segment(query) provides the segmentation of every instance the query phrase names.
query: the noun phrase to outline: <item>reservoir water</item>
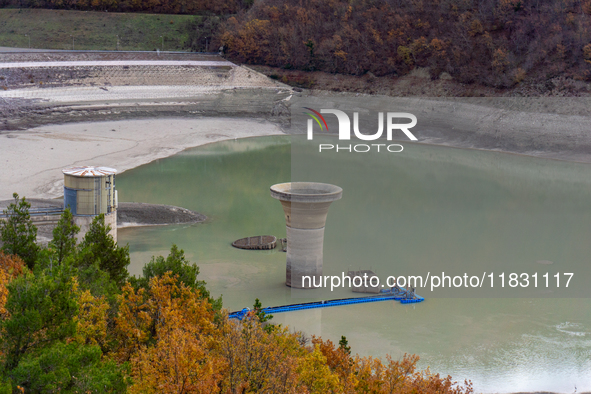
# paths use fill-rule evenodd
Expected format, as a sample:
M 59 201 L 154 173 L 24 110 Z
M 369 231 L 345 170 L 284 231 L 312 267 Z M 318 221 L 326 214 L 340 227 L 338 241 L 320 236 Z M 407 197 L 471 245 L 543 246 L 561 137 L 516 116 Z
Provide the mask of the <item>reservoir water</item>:
M 309 299 L 324 299 L 354 296 L 348 288 L 322 293 L 295 293 L 285 286 L 285 253 L 277 251 L 248 251 L 232 248 L 231 241 L 248 236 L 268 234 L 285 237 L 285 222 L 280 204 L 269 195 L 269 186 L 295 179 L 331 183 L 343 187 L 343 199 L 332 204 L 328 217 L 324 245 L 324 272 L 334 276 L 348 269 L 373 269 L 379 276 L 423 274 L 427 272 L 538 272 L 574 272 L 572 288 L 549 288 L 501 289 L 499 282 L 481 289 L 459 289 L 446 293 L 416 290 L 428 300 L 418 305 L 403 305 L 389 301 L 275 315 L 274 322 L 336 341 L 345 334 L 353 351 L 362 355 L 401 357 L 405 353 L 419 354 L 422 366 L 442 374 L 451 374 L 456 380 L 471 379 L 478 392 L 552 391 L 567 392 L 591 390 L 591 303 L 589 297 L 591 242 L 591 166 L 500 153 L 404 143 L 404 153 L 380 155 L 331 154 L 321 155 L 307 143 L 284 135 L 228 141 L 202 146 L 126 172 L 116 178 L 120 200 L 182 206 L 208 215 L 207 223 L 119 229 L 119 244 L 129 243 L 132 261 L 130 272 L 137 275 L 152 255 L 166 255 L 173 242 L 184 249 L 189 259 L 200 266 L 200 275 L 214 296 L 222 294 L 225 307 L 233 311 L 253 304 L 256 297 L 266 306 L 287 304 Z

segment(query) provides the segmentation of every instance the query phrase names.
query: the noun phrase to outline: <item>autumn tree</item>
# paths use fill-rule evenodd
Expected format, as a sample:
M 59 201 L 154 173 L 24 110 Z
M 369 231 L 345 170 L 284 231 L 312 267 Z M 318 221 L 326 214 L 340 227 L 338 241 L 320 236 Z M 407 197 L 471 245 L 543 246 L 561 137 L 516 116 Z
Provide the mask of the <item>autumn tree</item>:
M 153 257 L 143 268 L 143 276 L 138 278 L 134 277 L 130 278 L 130 282 L 136 289 L 140 288 L 148 289 L 150 281 L 154 278 L 162 276 L 168 272 L 181 283 L 193 289 L 198 290 L 201 297 L 209 300 L 214 309 L 220 310 L 222 306 L 222 300 L 221 296 L 217 299 L 212 298 L 206 287 L 206 282 L 198 280 L 199 268 L 196 264 L 187 260 L 183 250 L 178 248 L 177 245 L 173 244 L 169 254 L 166 258 L 162 256 Z
M 211 337 L 215 329 L 213 321 L 214 312 L 208 301 L 201 296 L 199 289 L 188 286 L 166 271 L 164 275 L 151 278 L 148 289 L 141 288 L 137 291 L 128 284 L 124 286 L 120 301 L 120 309 L 116 321 L 115 333 L 118 344 L 115 354 L 118 360 L 131 360 L 134 384 L 129 391 L 133 393 L 167 392 L 188 393 L 213 393 L 221 374 L 223 364 L 220 358 L 210 353 L 215 344 Z
M 322 340 L 322 338 L 313 336 L 312 343 L 326 358 L 326 363 L 331 370 L 338 375 L 344 393 L 348 393 L 357 392 L 357 387 L 359 383 L 357 376 L 358 372 L 354 360 L 350 354 L 350 348 L 348 348 L 348 344 L 345 337 L 340 337 L 339 346 L 335 346 L 333 342 L 329 340 Z
M 342 337 L 339 346 L 328 340 L 314 337 L 312 343 L 326 359 L 326 364 L 339 378 L 344 393 L 367 393 L 432 394 L 438 393 L 453 394 L 473 394 L 472 384 L 468 381 L 458 385 L 450 376 L 442 377 L 438 374 L 431 373 L 429 369 L 421 370 L 417 369 L 418 356 L 405 354 L 400 360 L 395 360 L 388 356 L 383 360 L 379 358 L 351 356 L 343 346 Z
M 26 272 L 26 266 L 23 260 L 16 255 L 7 255 L 0 249 L 0 319 L 6 319 L 9 315 L 5 307 L 8 296 L 8 290 L 7 286 L 10 281 Z
M 216 331 L 218 335 L 218 343 L 215 353 L 222 357 L 226 364 L 219 387 L 222 393 L 249 392 L 262 392 L 300 393 L 304 392 L 299 383 L 299 376 L 297 371 L 299 360 L 308 354 L 307 350 L 301 346 L 295 334 L 289 333 L 287 329 L 281 328 L 267 332 L 256 318 L 247 318 L 242 321 L 224 319 Z
M 0 270 L 4 272 L 11 278 L 15 278 L 24 273 L 27 269 L 25 264 L 23 260 L 17 255 L 11 255 L 7 254 L 0 250 Z
M 304 356 L 298 366 L 297 371 L 299 374 L 299 385 L 305 387 L 309 393 L 314 394 L 335 393 L 343 393 L 343 387 L 337 374 L 331 370 L 327 363 L 327 359 L 320 350 L 319 346 L 315 345 L 313 350 Z
M 418 67 L 428 67 L 432 78 L 437 79 L 444 71 L 463 83 L 479 83 L 496 87 L 509 87 L 527 80 L 544 80 L 560 75 L 582 80 L 591 75 L 585 61 L 584 47 L 591 42 L 591 21 L 588 16 L 589 2 L 562 2 L 558 4 L 549 0 L 530 2 L 507 0 L 488 2 L 484 0 L 465 2 L 349 2 L 342 0 L 310 0 L 305 5 L 297 0 L 261 0 L 246 12 L 228 18 L 221 26 L 218 37 L 229 57 L 241 62 L 260 64 L 288 69 L 313 70 L 358 75 L 401 76 Z
M 203 299 L 198 289 L 190 287 L 181 282 L 168 271 L 162 276 L 153 277 L 150 281 L 147 289 L 141 288 L 136 291 L 129 283 L 125 285 L 119 298 L 119 310 L 116 320 L 116 328 L 115 332 L 118 340 L 117 358 L 126 361 L 130 359 L 145 346 L 159 340 L 161 334 L 172 326 L 188 330 L 196 330 L 203 334 L 211 333 L 214 327 L 213 320 L 214 312 L 207 299 Z
M 102 351 L 107 352 L 107 327 L 109 323 L 109 319 L 108 312 L 110 307 L 105 296 L 101 296 L 97 297 L 93 296 L 89 290 L 80 290 L 78 297 L 78 314 L 73 318 L 76 325 L 76 332 L 73 337 L 76 342 L 83 345 L 98 345 Z

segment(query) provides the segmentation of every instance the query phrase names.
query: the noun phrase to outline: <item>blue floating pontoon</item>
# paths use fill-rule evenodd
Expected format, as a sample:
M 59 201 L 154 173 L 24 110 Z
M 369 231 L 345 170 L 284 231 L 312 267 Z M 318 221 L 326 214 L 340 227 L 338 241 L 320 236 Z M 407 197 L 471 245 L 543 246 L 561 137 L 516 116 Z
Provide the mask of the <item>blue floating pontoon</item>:
M 295 311 L 300 310 L 322 308 L 336 306 L 392 300 L 396 300 L 403 304 L 419 303 L 425 299 L 403 288 L 389 290 L 382 290 L 379 295 L 362 297 L 338 299 L 295 304 L 263 308 L 262 311 L 266 314 L 270 314 Z M 231 312 L 228 317 L 241 320 L 250 312 L 250 308 L 245 308 L 240 311 Z

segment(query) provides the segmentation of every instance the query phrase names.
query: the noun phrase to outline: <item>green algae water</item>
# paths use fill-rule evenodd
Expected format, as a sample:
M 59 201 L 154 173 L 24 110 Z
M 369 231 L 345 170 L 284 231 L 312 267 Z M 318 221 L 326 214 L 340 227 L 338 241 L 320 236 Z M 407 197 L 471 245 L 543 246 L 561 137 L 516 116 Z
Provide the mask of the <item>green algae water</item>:
M 134 201 L 179 206 L 205 214 L 209 219 L 204 223 L 189 225 L 158 226 L 126 229 L 119 229 L 120 243 L 129 243 L 132 260 L 130 274 L 140 275 L 144 264 L 154 255 L 167 255 L 170 247 L 174 243 L 184 250 L 189 259 L 200 266 L 200 277 L 206 280 L 213 295 L 223 295 L 224 306 L 232 310 L 239 309 L 251 304 L 253 290 L 257 289 L 257 297 L 269 304 L 273 301 L 279 303 L 289 302 L 290 292 L 283 284 L 281 274 L 284 269 L 280 263 L 286 254 L 276 250 L 266 251 L 247 251 L 234 248 L 230 245 L 234 240 L 248 236 L 269 234 L 285 237 L 285 226 L 280 205 L 269 196 L 268 185 L 290 177 L 290 141 L 286 136 L 235 140 L 206 145 L 199 148 L 187 150 L 173 157 L 157 161 L 126 172 L 116 180 L 121 201 Z
M 286 228 L 280 203 L 269 196 L 269 186 L 296 179 L 332 183 L 343 187 L 343 199 L 333 203 L 329 211 L 324 244 L 324 274 L 337 274 L 348 269 L 372 269 L 379 275 L 422 274 L 424 270 L 489 270 L 532 273 L 541 266 L 574 273 L 581 289 L 588 278 L 591 252 L 591 166 L 498 153 L 405 143 L 403 154 L 372 156 L 330 154 L 322 157 L 295 138 L 279 136 L 227 141 L 206 145 L 126 172 L 116 178 L 120 200 L 181 206 L 208 215 L 207 223 L 119 229 L 119 243 L 130 245 L 132 264 L 130 272 L 137 275 L 152 255 L 166 255 L 172 242 L 184 249 L 189 259 L 199 264 L 202 277 L 214 296 L 223 295 L 225 307 L 233 311 L 251 305 L 257 297 L 267 306 L 300 302 L 285 284 L 285 253 L 277 251 L 248 251 L 232 248 L 231 241 L 248 236 L 269 234 L 284 238 Z M 364 355 L 401 357 L 405 353 L 419 354 L 422 366 L 442 374 L 450 374 L 457 380 L 472 379 L 477 392 L 553 391 L 567 392 L 591 390 L 591 301 L 584 293 L 562 294 L 557 298 L 546 298 L 558 289 L 540 289 L 527 299 L 516 293 L 503 293 L 499 288 L 467 293 L 448 293 L 445 298 L 416 291 L 428 298 L 423 304 L 403 305 L 392 301 L 277 314 L 273 321 L 336 341 L 345 334 L 354 352 Z M 324 299 L 354 296 L 349 289 L 336 289 L 333 293 L 313 294 L 312 298 Z

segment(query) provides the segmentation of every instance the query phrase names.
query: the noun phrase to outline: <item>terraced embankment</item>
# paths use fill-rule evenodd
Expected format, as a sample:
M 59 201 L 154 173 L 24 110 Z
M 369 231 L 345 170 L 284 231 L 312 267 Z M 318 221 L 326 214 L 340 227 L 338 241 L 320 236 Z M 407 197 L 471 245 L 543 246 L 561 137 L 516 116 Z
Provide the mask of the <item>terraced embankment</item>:
M 250 69 L 233 64 L 218 56 L 193 54 L 123 53 L 77 53 L 49 52 L 45 53 L 11 53 L 2 55 L 0 63 L 0 114 L 3 119 L 0 130 L 20 130 L 44 124 L 86 121 L 172 116 L 276 117 L 279 122 L 289 114 L 283 100 L 291 94 L 290 88 Z

